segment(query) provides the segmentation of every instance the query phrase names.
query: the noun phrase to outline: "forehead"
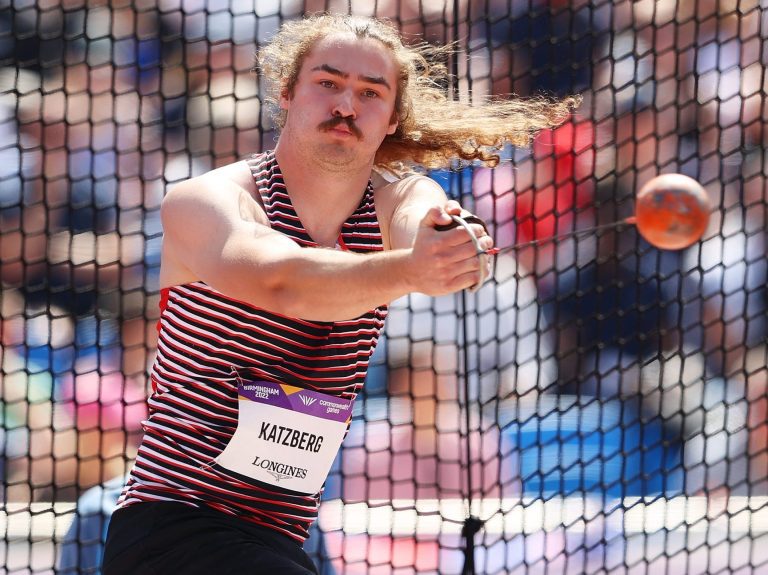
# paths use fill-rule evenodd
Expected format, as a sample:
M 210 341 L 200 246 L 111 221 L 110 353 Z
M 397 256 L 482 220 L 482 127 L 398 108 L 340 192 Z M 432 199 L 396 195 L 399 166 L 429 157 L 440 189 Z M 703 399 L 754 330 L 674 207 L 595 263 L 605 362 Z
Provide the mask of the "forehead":
M 326 65 L 348 74 L 352 77 L 360 76 L 385 78 L 391 87 L 396 85 L 397 67 L 394 56 L 389 48 L 378 40 L 370 38 L 359 38 L 351 33 L 337 33 L 324 37 L 317 41 L 305 58 L 301 70 L 311 70 L 317 66 Z

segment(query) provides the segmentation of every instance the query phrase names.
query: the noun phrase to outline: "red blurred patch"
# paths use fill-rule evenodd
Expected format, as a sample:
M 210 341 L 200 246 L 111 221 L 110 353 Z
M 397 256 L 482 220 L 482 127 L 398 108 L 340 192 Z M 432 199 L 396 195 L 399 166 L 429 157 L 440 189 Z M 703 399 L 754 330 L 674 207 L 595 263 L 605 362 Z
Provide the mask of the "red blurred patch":
M 515 219 L 517 224 L 519 241 L 537 240 L 572 231 L 575 213 L 590 205 L 594 195 L 594 183 L 592 177 L 595 167 L 595 129 L 591 122 L 576 123 L 572 121 L 554 130 L 541 133 L 533 143 L 533 156 L 534 168 L 533 187 L 517 192 L 515 206 Z

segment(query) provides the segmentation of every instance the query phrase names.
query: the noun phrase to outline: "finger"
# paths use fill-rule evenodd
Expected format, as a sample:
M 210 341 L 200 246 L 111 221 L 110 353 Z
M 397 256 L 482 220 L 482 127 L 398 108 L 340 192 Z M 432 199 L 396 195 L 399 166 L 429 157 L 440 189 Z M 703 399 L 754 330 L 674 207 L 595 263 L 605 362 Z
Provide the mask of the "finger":
M 469 265 L 469 269 L 462 270 L 461 276 L 468 276 L 473 278 L 472 284 L 464 288 L 473 293 L 480 289 L 482 286 L 491 275 L 492 270 L 490 264 L 492 259 L 488 256 L 483 254 L 468 261 Z
M 467 233 L 471 241 L 476 242 L 476 239 L 472 230 L 469 224 L 463 219 L 459 217 L 454 215 L 452 217 L 453 223 L 457 229 L 462 230 Z M 444 230 L 449 228 L 440 228 Z
M 477 224 L 467 223 L 467 224 L 473 235 L 477 238 L 483 237 L 484 235 L 488 235 L 486 229 L 481 225 Z M 451 225 L 448 229 L 453 230 L 455 229 L 462 230 L 467 234 L 467 228 L 461 225 L 454 220 Z
M 462 226 L 445 231 L 441 231 L 439 238 L 446 246 L 455 247 L 465 244 L 473 244 L 472 238 L 468 232 Z
M 454 266 L 461 265 L 478 267 L 478 251 L 473 243 L 468 242 L 466 243 L 452 248 L 445 261 Z
M 475 237 L 480 238 L 486 236 L 490 237 L 487 232 L 485 228 L 481 225 L 477 224 L 470 224 L 470 228 L 471 228 L 475 236 Z
M 474 270 L 477 275 L 486 275 L 487 264 L 490 259 L 485 253 L 478 253 L 472 246 L 464 245 L 453 249 L 446 257 L 442 259 L 442 265 L 446 267 L 450 273 L 457 275 Z
M 455 291 L 463 289 L 470 289 L 479 284 L 480 277 L 477 268 L 458 275 L 454 278 L 453 284 L 455 287 Z
M 434 206 L 428 210 L 421 222 L 422 227 L 434 228 L 438 226 L 443 226 L 450 225 L 453 221 L 450 215 L 440 206 Z
M 461 268 L 464 273 L 473 270 L 476 276 L 476 280 L 475 285 L 468 288 L 470 292 L 474 292 L 478 290 L 492 274 L 492 258 L 486 252 L 492 245 L 492 240 L 487 237 L 478 241 L 482 251 L 476 252 L 471 256 L 456 266 Z
M 439 258 L 441 262 L 436 270 L 436 275 L 446 274 L 444 289 L 455 291 L 466 289 L 473 293 L 480 289 L 492 272 L 491 258 L 485 254 L 479 254 L 466 248 L 468 246 L 462 246 L 453 250 L 450 255 L 455 256 L 451 259 Z
M 464 211 L 461 206 L 456 200 L 450 200 L 445 204 L 444 208 L 447 213 L 453 215 L 457 215 L 461 216 L 463 211 Z
M 478 255 L 480 265 L 479 268 L 479 275 L 477 283 L 469 288 L 467 289 L 473 293 L 479 290 L 492 274 L 491 257 L 486 254 Z
M 466 217 L 462 216 L 466 223 L 471 224 L 477 224 L 483 227 L 486 233 L 489 233 L 487 224 L 479 217 L 475 215 L 470 213 Z
M 493 247 L 494 242 L 492 238 L 486 234 L 482 226 L 474 225 L 469 225 L 469 233 L 466 228 L 462 226 L 440 233 L 444 235 L 444 239 L 449 246 L 455 247 L 470 243 L 474 248 L 475 253 L 480 252 L 484 252 Z

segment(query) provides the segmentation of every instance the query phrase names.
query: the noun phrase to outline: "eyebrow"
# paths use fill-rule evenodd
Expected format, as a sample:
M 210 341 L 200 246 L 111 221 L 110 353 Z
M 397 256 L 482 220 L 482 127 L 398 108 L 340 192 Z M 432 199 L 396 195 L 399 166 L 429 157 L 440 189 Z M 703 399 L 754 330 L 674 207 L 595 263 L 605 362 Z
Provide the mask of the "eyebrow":
M 322 64 L 311 69 L 314 71 L 323 71 L 332 75 L 346 79 L 349 77 L 349 73 L 342 71 L 327 64 Z M 391 87 L 385 78 L 363 75 L 359 75 L 357 78 L 367 83 L 384 86 L 391 91 Z

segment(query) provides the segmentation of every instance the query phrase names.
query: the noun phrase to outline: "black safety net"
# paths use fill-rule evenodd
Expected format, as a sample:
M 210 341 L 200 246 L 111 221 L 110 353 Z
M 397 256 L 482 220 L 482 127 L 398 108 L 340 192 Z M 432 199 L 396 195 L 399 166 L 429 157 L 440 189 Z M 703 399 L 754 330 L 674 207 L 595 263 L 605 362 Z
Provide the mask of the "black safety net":
M 767 181 L 768 7 L 760 0 L 610 0 L 380 0 L 376 1 L 262 0 L 54 1 L 1 0 L 0 7 L 0 431 L 2 574 L 98 573 L 106 526 L 141 439 L 157 337 L 162 231 L 159 206 L 170 186 L 274 146 L 277 137 L 254 66 L 254 50 L 271 38 L 282 22 L 317 10 L 380 16 L 395 22 L 408 42 L 453 43 L 447 92 L 456 99 L 582 95 L 584 101 L 566 123 L 541 135 L 527 148 L 505 148 L 495 170 L 475 164 L 425 172 L 463 205 L 487 221 L 501 253 L 495 257 L 493 278 L 477 291 L 436 298 L 414 293 L 393 302 L 346 440 L 324 489 L 319 518 L 305 547 L 324 574 L 515 574 L 768 573 Z M 633 223 L 638 190 L 662 173 L 683 173 L 702 184 L 711 205 L 704 235 L 684 249 L 663 249 L 645 239 Z

